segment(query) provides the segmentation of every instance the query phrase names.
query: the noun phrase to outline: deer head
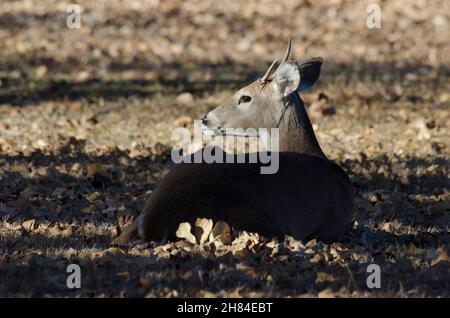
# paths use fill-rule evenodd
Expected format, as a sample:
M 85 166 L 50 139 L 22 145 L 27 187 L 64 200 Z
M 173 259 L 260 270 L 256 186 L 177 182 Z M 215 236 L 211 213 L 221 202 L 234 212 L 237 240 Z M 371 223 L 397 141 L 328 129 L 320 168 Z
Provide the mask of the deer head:
M 263 128 L 280 128 L 280 151 L 291 151 L 315 155 L 324 156 L 315 136 L 303 103 L 298 93 L 312 87 L 319 77 L 321 65 L 323 60 L 319 57 L 310 59 L 301 64 L 289 60 L 291 49 L 291 40 L 289 39 L 287 50 L 280 64 L 276 67 L 278 60 L 274 61 L 262 77 L 249 85 L 239 90 L 225 102 L 208 113 L 202 120 L 202 127 L 204 132 L 213 135 L 227 135 L 226 128 L 241 128 L 245 130 L 252 128 L 256 129 Z

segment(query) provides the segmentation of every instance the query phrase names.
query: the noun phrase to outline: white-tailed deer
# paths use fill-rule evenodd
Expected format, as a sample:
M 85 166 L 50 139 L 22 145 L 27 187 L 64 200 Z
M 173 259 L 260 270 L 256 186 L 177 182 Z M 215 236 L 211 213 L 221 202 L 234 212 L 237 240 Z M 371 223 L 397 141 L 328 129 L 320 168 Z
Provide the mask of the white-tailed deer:
M 299 65 L 289 61 L 290 43 L 281 64 L 275 69 L 277 59 L 269 68 L 262 78 L 241 89 L 225 102 L 207 114 L 201 121 L 208 132 L 224 133 L 226 128 L 279 128 L 279 168 L 276 174 L 261 174 L 259 163 L 224 164 L 218 163 L 181 163 L 176 165 L 161 181 L 150 197 L 141 215 L 122 235 L 122 241 L 140 239 L 146 241 L 168 239 L 174 239 L 178 225 L 182 222 L 193 222 L 199 217 L 225 221 L 235 229 L 259 233 L 265 236 L 277 236 L 290 235 L 299 240 L 312 237 L 327 240 L 339 239 L 350 226 L 353 208 L 353 193 L 348 177 L 338 165 L 327 159 L 319 145 L 303 103 L 298 93 L 312 86 L 319 77 L 322 58 L 313 58 Z

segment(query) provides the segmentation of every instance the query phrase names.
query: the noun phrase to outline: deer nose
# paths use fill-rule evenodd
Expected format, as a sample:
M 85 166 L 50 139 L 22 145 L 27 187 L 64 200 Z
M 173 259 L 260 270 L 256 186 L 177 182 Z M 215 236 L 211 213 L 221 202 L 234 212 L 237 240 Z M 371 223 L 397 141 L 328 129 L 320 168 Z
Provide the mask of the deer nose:
M 207 120 L 206 116 L 205 116 L 201 118 L 201 122 L 204 126 L 205 125 L 208 123 L 208 118 Z

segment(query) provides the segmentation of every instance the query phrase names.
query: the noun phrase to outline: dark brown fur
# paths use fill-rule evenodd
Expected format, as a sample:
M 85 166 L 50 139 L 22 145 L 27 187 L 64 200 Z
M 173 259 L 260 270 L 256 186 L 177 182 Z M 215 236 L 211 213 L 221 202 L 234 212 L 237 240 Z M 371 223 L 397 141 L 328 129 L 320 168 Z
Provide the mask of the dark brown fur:
M 178 225 L 182 222 L 193 222 L 200 217 L 225 221 L 238 230 L 257 232 L 266 236 L 281 236 L 288 234 L 300 240 L 312 235 L 325 239 L 334 239 L 340 236 L 347 230 L 350 223 L 353 198 L 346 196 L 342 197 L 343 193 L 351 193 L 350 185 L 346 176 L 342 169 L 329 160 L 308 155 L 289 152 L 280 153 L 280 167 L 278 173 L 271 175 L 260 174 L 260 164 L 214 164 L 197 163 L 176 165 L 161 182 L 152 194 L 143 211 L 145 234 L 144 241 L 169 239 L 173 241 Z M 346 215 L 340 214 L 338 218 L 334 217 L 335 203 L 335 195 L 341 196 L 341 210 L 349 211 Z M 138 238 L 135 224 L 127 235 L 128 239 Z M 301 223 L 296 224 L 299 215 L 305 215 Z M 317 176 L 328 177 L 327 181 L 317 178 Z M 323 215 L 318 215 L 316 211 L 322 211 Z M 316 201 L 319 194 L 321 198 L 320 202 Z M 335 193 L 340 187 L 342 193 Z M 277 220 L 272 218 L 278 214 Z M 283 219 L 287 222 L 279 222 Z

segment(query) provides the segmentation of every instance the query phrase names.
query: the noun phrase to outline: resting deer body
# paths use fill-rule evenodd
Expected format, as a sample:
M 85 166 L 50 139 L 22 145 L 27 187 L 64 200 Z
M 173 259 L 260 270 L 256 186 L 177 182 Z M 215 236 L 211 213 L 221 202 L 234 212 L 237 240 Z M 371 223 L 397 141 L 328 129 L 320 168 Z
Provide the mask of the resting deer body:
M 300 65 L 289 61 L 290 43 L 283 60 L 276 70 L 274 62 L 263 77 L 235 93 L 230 99 L 207 114 L 202 121 L 205 130 L 217 134 L 224 134 L 227 128 L 279 128 L 279 170 L 274 174 L 261 174 L 259 163 L 220 163 L 181 163 L 176 165 L 162 180 L 148 200 L 141 215 L 123 234 L 124 240 L 141 239 L 145 241 L 168 239 L 175 239 L 175 232 L 180 222 L 193 222 L 200 217 L 224 221 L 236 229 L 259 233 L 266 236 L 277 236 L 290 235 L 300 240 L 312 237 L 328 240 L 338 239 L 349 229 L 353 208 L 353 193 L 348 177 L 338 165 L 326 158 L 317 140 L 303 103 L 298 93 L 312 86 L 319 77 L 322 58 L 314 58 Z

